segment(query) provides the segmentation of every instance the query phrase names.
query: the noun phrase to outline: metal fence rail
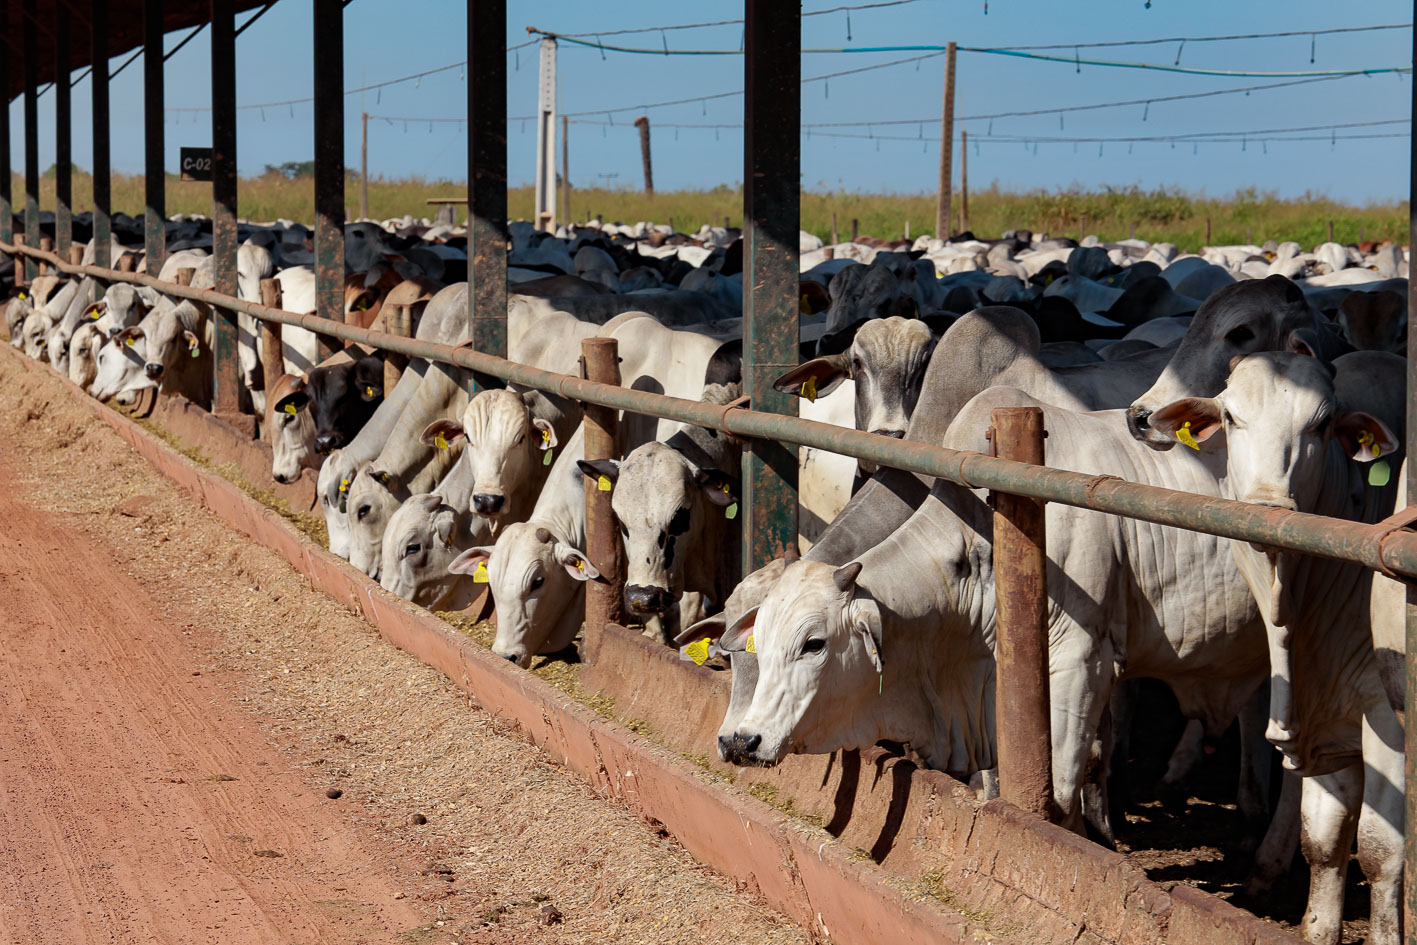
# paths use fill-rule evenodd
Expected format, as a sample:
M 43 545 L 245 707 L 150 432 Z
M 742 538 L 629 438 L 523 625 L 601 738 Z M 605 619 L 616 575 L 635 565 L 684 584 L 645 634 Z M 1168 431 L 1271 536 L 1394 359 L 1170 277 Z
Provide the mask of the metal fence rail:
M 965 485 L 1113 514 L 1238 540 L 1355 563 L 1397 577 L 1417 579 L 1417 534 L 1390 523 L 1366 524 L 1134 483 L 1110 475 L 1090 475 L 875 435 L 806 419 L 741 408 L 721 406 L 592 382 L 581 378 L 535 368 L 459 346 L 442 345 L 332 321 L 313 314 L 297 314 L 201 289 L 163 282 L 149 275 L 65 263 L 55 254 L 0 241 L 0 252 L 23 254 L 67 274 L 88 275 L 101 280 L 151 286 L 173 296 L 203 301 L 217 308 L 243 312 L 264 321 L 290 325 L 344 341 L 452 365 L 588 403 L 715 429 L 740 437 L 807 446 Z

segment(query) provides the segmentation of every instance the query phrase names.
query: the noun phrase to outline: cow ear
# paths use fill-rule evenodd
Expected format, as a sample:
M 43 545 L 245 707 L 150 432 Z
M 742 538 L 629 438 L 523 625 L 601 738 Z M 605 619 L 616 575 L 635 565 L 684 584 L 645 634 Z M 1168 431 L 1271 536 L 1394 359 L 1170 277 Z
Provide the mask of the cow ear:
M 116 344 L 132 347 L 137 340 L 141 340 L 144 336 L 143 331 L 135 326 L 123 329 L 113 336 L 113 339 Z
M 531 422 L 533 427 L 539 432 L 541 443 L 540 449 L 544 451 L 552 449 L 558 445 L 558 440 L 555 433 L 554 428 L 550 422 L 541 418 L 533 418 Z
M 1366 463 L 1398 451 L 1399 444 L 1395 436 L 1382 421 L 1363 411 L 1347 411 L 1335 417 L 1334 432 L 1345 452 L 1355 461 Z
M 377 289 L 365 289 L 354 299 L 353 303 L 350 307 L 350 311 L 358 311 L 363 312 L 368 310 L 378 303 L 379 299 Z
M 557 542 L 554 552 L 555 558 L 565 569 L 572 578 L 578 581 L 588 581 L 595 580 L 601 583 L 606 583 L 601 574 L 583 553 L 578 550 Z
M 399 488 L 397 476 L 389 472 L 375 469 L 371 467 L 366 467 L 365 472 L 369 477 L 387 488 L 391 491 L 395 491 Z
M 883 644 L 882 624 L 878 606 L 875 601 L 867 599 L 854 599 L 848 607 L 848 618 L 853 633 L 857 634 L 877 674 L 883 673 L 883 660 L 882 656 Z
M 909 319 L 914 319 L 919 317 L 918 305 L 914 296 L 909 294 L 903 294 L 897 301 L 895 315 Z
M 736 620 L 733 625 L 722 631 L 718 641 L 719 649 L 732 652 L 747 651 L 753 642 L 755 623 L 760 610 L 760 606 L 754 606 Z M 756 652 L 755 645 L 751 652 Z
M 371 402 L 383 396 L 384 365 L 382 359 L 372 356 L 361 357 L 355 364 L 353 378 L 361 398 L 365 402 Z
M 191 356 L 196 358 L 200 353 L 200 347 L 199 340 L 196 334 L 189 330 L 183 330 L 183 336 Z
M 801 314 L 814 314 L 825 310 L 830 307 L 830 298 L 827 288 L 816 280 L 804 280 L 799 283 L 799 310 Z
M 725 616 L 722 612 L 702 620 L 681 631 L 674 639 L 674 645 L 680 649 L 682 655 L 685 646 L 696 641 L 703 640 L 714 644 L 720 639 L 727 628 Z
M 107 305 L 106 300 L 100 300 L 93 304 L 87 312 L 87 317 L 91 320 L 98 320 L 106 313 Z
M 465 432 L 460 422 L 447 419 L 439 419 L 428 425 L 420 436 L 420 442 L 427 446 L 435 446 L 441 449 L 457 442 L 465 437 Z
M 1291 331 L 1287 341 L 1288 351 L 1305 357 L 1317 357 L 1318 344 L 1311 332 L 1303 328 Z
M 617 481 L 620 465 L 619 460 L 609 459 L 601 459 L 597 460 L 577 460 L 577 465 L 585 476 L 593 482 L 598 482 L 603 478 L 612 488 Z
M 700 469 L 696 474 L 696 481 L 700 488 L 714 505 L 725 507 L 738 503 L 738 482 L 715 469 Z
M 308 405 L 310 398 L 302 389 L 297 389 L 276 402 L 273 408 L 276 414 L 295 414 Z
M 800 395 L 813 402 L 817 397 L 827 395 L 849 376 L 849 357 L 843 353 L 812 359 L 782 374 L 773 384 L 775 390 Z
M 1184 398 L 1160 408 L 1148 418 L 1148 425 L 1166 435 L 1173 436 L 1185 444 L 1187 435 L 1198 443 L 1206 440 L 1222 429 L 1221 410 L 1218 402 L 1211 398 Z
M 448 566 L 448 573 L 473 575 L 490 561 L 490 556 L 493 550 L 492 546 L 478 546 L 469 549 L 458 555 Z

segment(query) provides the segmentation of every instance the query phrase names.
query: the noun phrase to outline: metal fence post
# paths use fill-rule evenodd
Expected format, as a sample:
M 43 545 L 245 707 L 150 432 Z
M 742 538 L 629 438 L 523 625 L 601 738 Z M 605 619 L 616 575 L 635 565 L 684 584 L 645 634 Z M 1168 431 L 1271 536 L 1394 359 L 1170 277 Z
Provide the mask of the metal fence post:
M 285 373 L 282 349 L 282 325 L 277 322 L 263 322 L 260 327 L 260 352 L 264 381 L 264 389 L 268 397 L 273 390 L 276 380 Z M 282 294 L 280 282 L 274 278 L 267 278 L 260 281 L 261 304 L 273 308 L 280 308 L 282 303 Z
M 229 296 L 237 295 L 237 258 L 236 73 L 234 19 L 234 0 L 211 0 L 212 191 L 213 205 L 213 256 L 216 291 Z M 239 332 L 235 312 L 217 307 L 213 312 L 215 322 L 213 412 L 229 419 L 240 410 Z
M 52 27 L 54 41 L 55 71 L 54 75 L 56 142 L 55 173 L 56 200 L 55 215 L 55 245 L 61 257 L 66 254 L 72 238 L 72 161 L 71 90 L 70 81 L 72 57 L 70 37 L 70 13 L 56 4 L 53 10 Z
M 1406 828 L 1404 835 L 1403 934 L 1406 945 L 1417 945 L 1417 831 L 1412 828 L 1417 822 L 1417 725 L 1409 717 L 1405 729 L 1405 792 L 1404 817 Z M 1417 584 L 1407 582 L 1405 624 L 1405 694 L 1407 705 L 1417 705 Z M 1417 449 L 1417 374 L 1413 371 L 1417 362 L 1417 333 L 1409 332 L 1407 344 L 1407 427 L 1404 438 L 1408 457 L 1414 456 Z M 1409 248 L 1417 244 L 1417 198 L 1417 143 L 1409 142 L 1413 162 L 1410 168 L 1409 195 Z M 1408 474 L 1406 495 L 1398 498 L 1408 505 L 1417 504 L 1417 475 Z M 1409 279 L 1408 296 L 1409 311 L 1417 302 L 1417 281 Z M 1417 87 L 1411 90 L 1411 115 L 1417 120 Z M 1413 32 L 1413 52 L 1417 57 L 1417 31 Z M 1417 1 L 1412 7 L 1417 15 Z
M 1000 794 L 1008 802 L 1049 819 L 1053 810 L 1048 662 L 1046 564 L 1043 502 L 1006 493 L 994 492 L 993 549 L 997 615 L 996 678 L 997 752 Z M 1042 466 L 1044 433 L 1042 411 L 1037 407 L 995 408 L 990 434 L 997 457 Z
M 144 0 L 143 38 L 145 183 L 145 231 L 146 271 L 155 277 L 160 271 L 166 255 L 165 237 L 164 100 L 163 0 Z
M 507 333 L 506 329 L 507 183 L 505 0 L 479 0 L 468 7 L 468 59 L 479 80 L 468 85 L 468 245 L 469 265 L 468 278 L 469 332 L 475 351 L 507 357 Z M 504 386 L 503 382 L 488 375 L 473 373 L 473 391 Z
M 585 485 L 586 510 L 587 516 L 586 553 L 608 583 L 591 582 L 587 584 L 585 625 L 587 635 L 600 632 L 608 622 L 623 622 L 621 603 L 623 594 L 624 557 L 612 511 L 612 491 L 600 489 L 600 484 L 587 479 Z M 586 461 L 617 458 L 618 415 L 616 409 L 586 404 L 584 419 L 585 433 L 584 448 Z M 588 338 L 581 341 L 584 376 L 590 381 L 619 386 L 621 382 L 618 354 L 618 341 L 612 338 Z
M 35 0 L 24 0 L 22 34 L 24 50 L 23 64 L 24 90 L 23 112 L 25 131 L 24 156 L 25 176 L 24 245 L 39 248 L 40 231 L 38 197 L 39 189 L 37 96 L 38 74 L 38 54 L 35 19 Z M 40 273 L 33 258 L 27 257 L 24 264 L 26 283 L 31 282 Z
M 105 268 L 111 267 L 111 227 L 110 210 L 111 196 L 109 130 L 109 76 L 107 68 L 93 68 L 89 80 L 91 85 L 93 222 L 92 239 L 95 244 L 94 265 Z M 91 61 L 96 64 L 108 62 L 108 0 L 92 0 L 89 11 L 91 32 Z M 2 231 L 8 240 L 9 223 L 4 221 Z M 4 185 L 8 196 L 9 176 L 7 171 Z
M 313 54 L 315 163 L 315 263 L 318 315 L 339 322 L 344 319 L 344 280 L 345 276 L 344 229 L 345 215 L 343 52 L 343 0 L 316 0 L 314 7 L 314 50 Z M 322 359 L 337 349 L 329 337 L 321 335 L 320 350 Z
M 796 397 L 773 390 L 773 380 L 798 363 L 799 326 L 798 271 L 800 208 L 800 22 L 797 8 L 764 0 L 745 0 L 745 148 L 743 361 L 744 390 L 756 410 L 796 415 Z M 743 565 L 746 574 L 781 556 L 796 538 L 797 448 L 772 441 L 754 441 L 743 455 Z

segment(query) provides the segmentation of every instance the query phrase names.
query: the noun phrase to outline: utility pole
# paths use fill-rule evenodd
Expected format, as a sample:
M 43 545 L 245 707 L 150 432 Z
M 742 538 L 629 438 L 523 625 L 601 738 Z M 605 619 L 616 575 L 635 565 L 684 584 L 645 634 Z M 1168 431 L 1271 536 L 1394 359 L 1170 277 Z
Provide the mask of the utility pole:
M 951 200 L 955 73 L 956 43 L 947 43 L 942 113 L 940 163 L 937 201 L 936 230 L 937 239 L 949 239 L 952 216 Z
M 537 138 L 537 159 L 535 183 L 536 205 L 536 226 L 554 233 L 556 216 L 555 171 L 555 144 L 557 41 L 549 36 L 541 39 L 538 105 Z
M 362 113 L 361 156 L 361 175 L 360 214 L 361 218 L 367 219 L 369 215 L 368 194 L 368 127 L 369 117 L 368 113 Z
M 968 187 L 967 178 L 968 144 L 967 130 L 961 131 L 962 145 L 961 162 L 962 166 L 961 209 L 961 218 L 960 231 L 964 232 L 969 229 L 968 220 Z
M 654 189 L 653 184 L 650 145 L 650 132 L 649 119 L 644 114 L 635 119 L 634 124 L 639 130 L 644 177 L 644 187 L 646 194 L 653 195 Z
M 573 217 L 571 211 L 571 185 L 569 175 L 569 121 L 568 116 L 562 115 L 562 213 L 564 218 L 569 224 L 573 222 Z

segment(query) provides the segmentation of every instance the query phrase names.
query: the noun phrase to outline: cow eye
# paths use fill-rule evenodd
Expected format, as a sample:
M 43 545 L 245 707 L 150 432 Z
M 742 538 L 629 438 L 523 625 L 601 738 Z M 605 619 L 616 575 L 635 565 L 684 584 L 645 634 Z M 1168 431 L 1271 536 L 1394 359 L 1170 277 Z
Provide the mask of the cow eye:
M 1326 416 L 1315 425 L 1314 431 L 1317 436 L 1321 438 L 1326 437 L 1332 420 L 1332 415 Z
M 357 519 L 361 521 L 366 517 L 371 510 L 371 506 L 367 505 L 363 505 L 357 511 Z
M 536 575 L 530 583 L 530 589 L 533 591 L 540 589 L 544 583 L 544 577 L 540 575 Z
M 1247 344 L 1255 338 L 1255 334 L 1249 327 L 1241 325 L 1231 330 L 1225 337 L 1230 344 L 1236 347 L 1240 347 Z
M 800 654 L 804 655 L 821 652 L 825 649 L 826 641 L 820 638 L 808 638 L 802 645 Z
M 519 433 L 514 440 L 514 445 L 519 445 L 524 442 L 525 437 L 524 433 Z
M 629 535 L 628 529 L 624 523 L 620 521 L 619 525 L 619 529 L 623 539 L 628 539 Z
M 853 357 L 852 362 L 852 366 L 853 374 L 859 375 L 863 370 L 863 365 L 861 359 L 858 357 Z
M 420 543 L 411 543 L 404 548 L 403 556 L 406 557 L 419 553 L 422 549 Z

